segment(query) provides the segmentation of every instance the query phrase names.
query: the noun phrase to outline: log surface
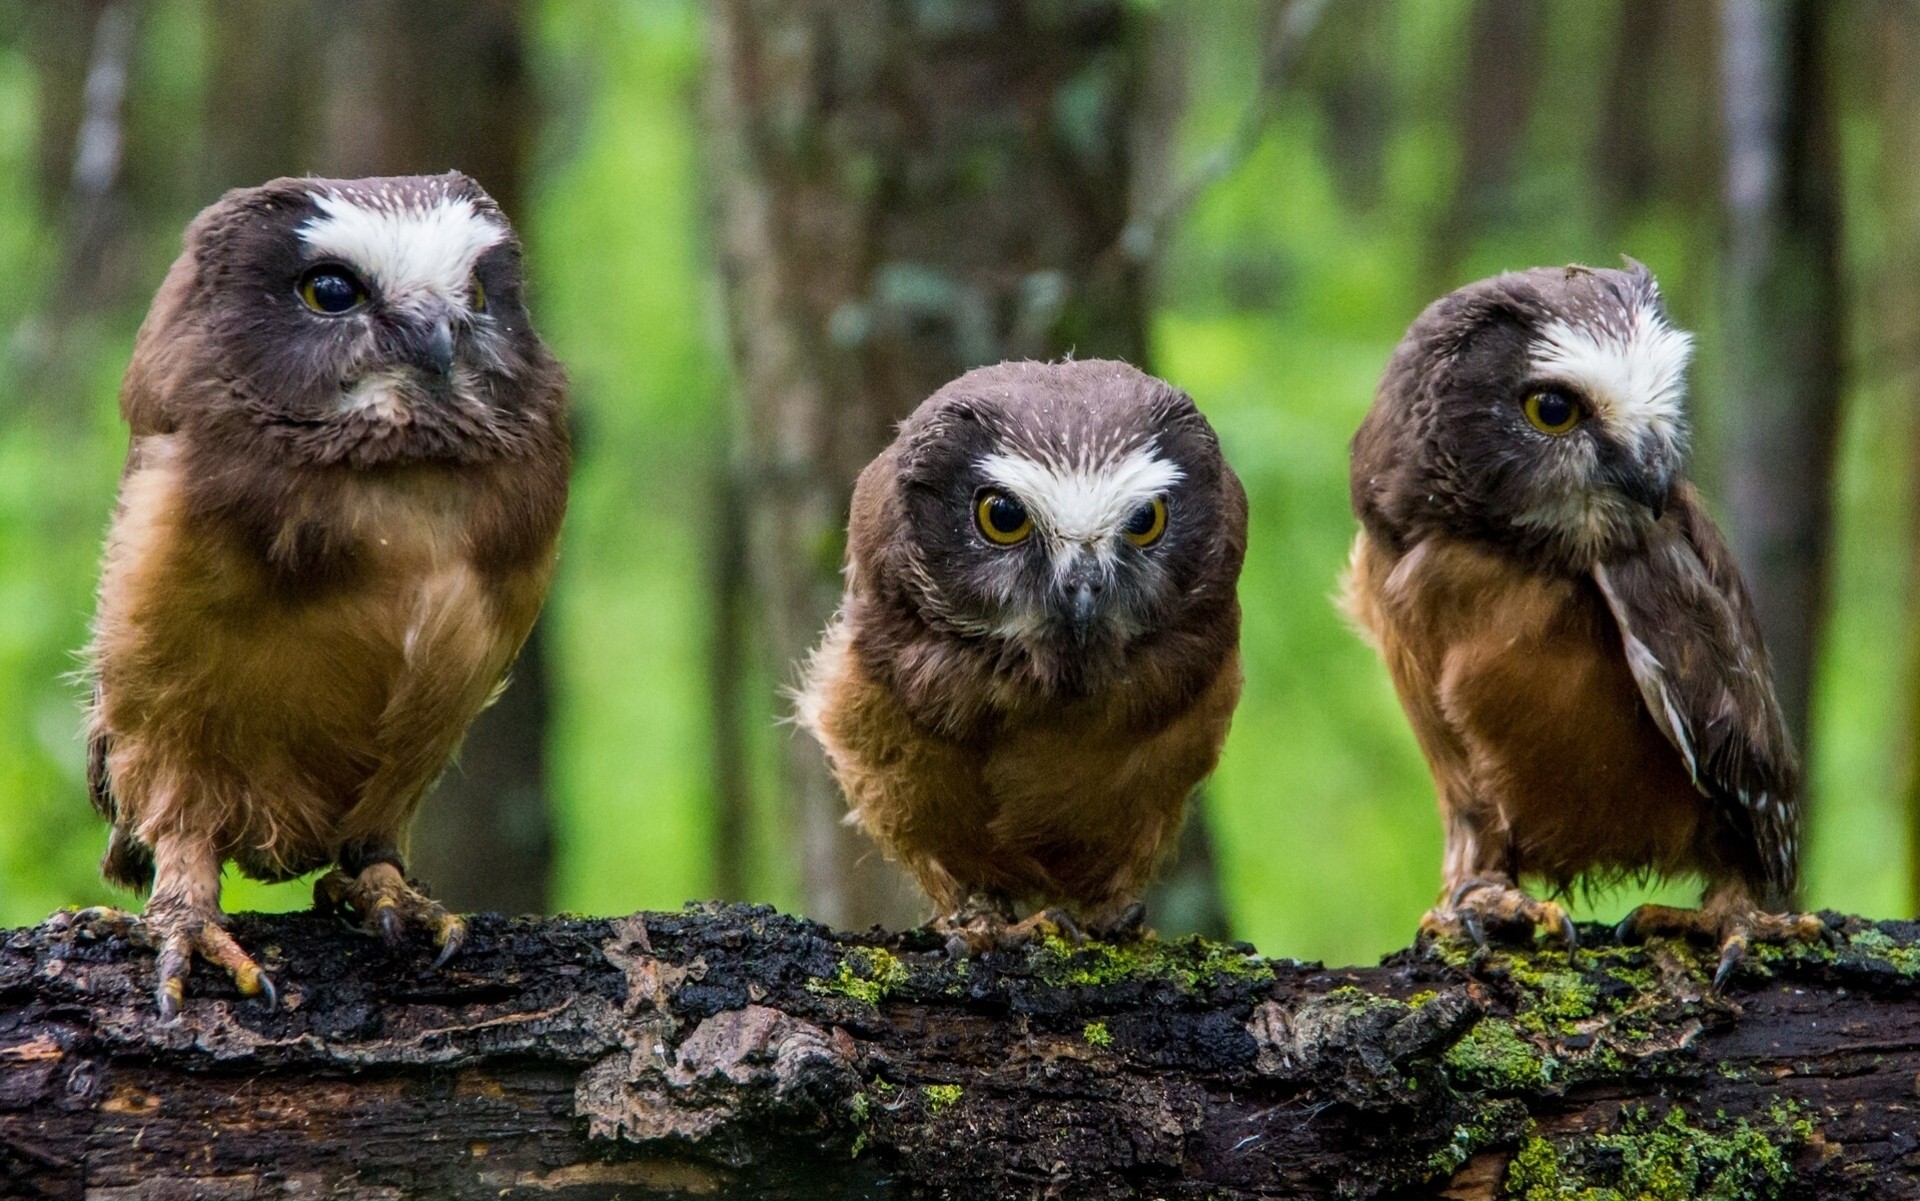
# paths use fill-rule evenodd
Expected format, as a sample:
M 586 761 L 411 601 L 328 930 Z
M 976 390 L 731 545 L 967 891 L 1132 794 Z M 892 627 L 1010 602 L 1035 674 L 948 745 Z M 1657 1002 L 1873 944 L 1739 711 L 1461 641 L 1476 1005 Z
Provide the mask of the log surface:
M 0 1195 L 78 1199 L 431 1198 L 1176 1198 L 1577 1196 L 1890 1198 L 1920 1196 L 1920 927 L 1830 917 L 1832 946 L 1756 956 L 1723 999 L 1708 995 L 1697 952 L 1675 943 L 1619 948 L 1594 928 L 1581 952 L 1401 952 L 1376 968 L 1332 970 L 1197 942 L 1071 948 L 1057 943 L 955 963 L 925 934 L 851 936 L 759 908 L 714 906 L 616 919 L 476 920 L 466 951 L 437 973 L 425 948 L 396 951 L 318 914 L 237 917 L 234 931 L 280 981 L 283 1005 L 269 1011 L 202 966 L 180 1019 L 163 1026 L 152 1015 L 153 958 L 120 922 L 65 914 L 0 936 Z

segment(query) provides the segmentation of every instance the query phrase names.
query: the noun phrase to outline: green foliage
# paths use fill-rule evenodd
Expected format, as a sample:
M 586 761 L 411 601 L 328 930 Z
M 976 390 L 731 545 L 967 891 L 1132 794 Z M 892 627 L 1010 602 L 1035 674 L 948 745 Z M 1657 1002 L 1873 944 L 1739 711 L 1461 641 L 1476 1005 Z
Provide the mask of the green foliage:
M 929 1113 L 936 1114 L 957 1104 L 963 1096 L 963 1087 L 956 1084 L 936 1084 L 923 1086 L 922 1090 L 927 1100 Z
M 1084 1040 L 1091 1046 L 1098 1048 L 1110 1048 L 1114 1042 L 1113 1037 L 1106 1023 L 1099 1021 L 1085 1023 L 1082 1033 Z

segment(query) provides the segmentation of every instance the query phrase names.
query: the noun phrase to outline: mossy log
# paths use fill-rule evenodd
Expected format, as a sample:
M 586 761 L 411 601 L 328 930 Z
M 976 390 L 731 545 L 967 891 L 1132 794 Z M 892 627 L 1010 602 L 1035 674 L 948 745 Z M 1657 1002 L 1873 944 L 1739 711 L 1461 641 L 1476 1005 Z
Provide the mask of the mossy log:
M 1797 952 L 1760 951 L 1720 999 L 1708 994 L 1700 954 L 1676 942 L 1622 948 L 1596 927 L 1580 952 L 1400 953 L 1376 968 L 1333 970 L 1198 941 L 1071 948 L 1056 942 L 956 963 L 926 934 L 850 936 L 759 908 L 732 905 L 616 919 L 477 920 L 464 953 L 438 972 L 424 949 L 396 951 L 320 915 L 238 916 L 234 930 L 281 981 L 282 1005 L 270 1011 L 202 967 L 177 1022 L 155 1022 L 152 959 L 118 923 L 66 914 L 6 935 L 0 949 L 0 1195 L 63 1198 L 786 1198 L 1759 1197 L 1916 1197 L 1920 1181 L 1920 926 L 1831 917 L 1832 944 Z

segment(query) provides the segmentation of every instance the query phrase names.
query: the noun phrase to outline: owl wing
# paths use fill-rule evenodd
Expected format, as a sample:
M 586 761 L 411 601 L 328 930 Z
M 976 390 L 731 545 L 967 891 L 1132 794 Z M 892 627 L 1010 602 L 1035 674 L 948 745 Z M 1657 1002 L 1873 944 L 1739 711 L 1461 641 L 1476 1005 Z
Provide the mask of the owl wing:
M 1697 788 L 1721 807 L 1726 819 L 1752 846 L 1769 907 L 1785 906 L 1797 876 L 1797 818 L 1800 784 L 1798 763 L 1773 686 L 1771 665 L 1749 594 L 1726 545 L 1689 484 L 1677 487 L 1666 520 L 1657 524 L 1641 553 L 1593 568 L 1593 575 L 1621 631 L 1626 659 L 1652 719 L 1680 755 Z

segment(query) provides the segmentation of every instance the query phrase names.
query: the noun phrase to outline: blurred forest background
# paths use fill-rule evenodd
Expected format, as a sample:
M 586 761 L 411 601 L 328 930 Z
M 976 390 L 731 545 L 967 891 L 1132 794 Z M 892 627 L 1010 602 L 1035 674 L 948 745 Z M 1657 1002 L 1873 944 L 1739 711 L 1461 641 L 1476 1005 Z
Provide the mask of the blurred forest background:
M 918 920 L 916 904 L 847 833 L 813 750 L 780 724 L 791 666 L 831 608 L 852 476 L 917 400 L 964 367 L 1013 355 L 1131 357 L 1189 390 L 1218 428 L 1253 501 L 1252 545 L 1243 580 L 1247 689 L 1225 757 L 1156 914 L 1161 929 L 1228 929 L 1272 954 L 1359 962 L 1406 943 L 1437 885 L 1439 836 L 1428 779 L 1382 669 L 1330 603 L 1350 540 L 1345 449 L 1394 341 L 1427 300 L 1474 277 L 1535 263 L 1645 261 L 1660 275 L 1676 322 L 1697 331 L 1695 473 L 1755 580 L 1813 782 L 1805 902 L 1893 917 L 1915 912 L 1916 559 L 1920 388 L 1920 1 L 1888 0 L 420 0 L 0 0 L 0 923 L 31 923 L 55 906 L 112 900 L 94 869 L 105 833 L 86 801 L 74 670 L 125 437 L 114 406 L 133 333 L 189 218 L 224 189 L 282 175 L 468 170 L 505 204 L 528 244 L 535 324 L 572 371 L 579 453 L 561 573 L 535 645 L 416 829 L 416 868 L 459 906 L 621 912 L 714 896 L 764 900 L 836 921 Z M 302 907 L 307 887 L 229 880 L 228 907 Z M 1588 911 L 1615 916 L 1639 894 L 1611 894 Z

